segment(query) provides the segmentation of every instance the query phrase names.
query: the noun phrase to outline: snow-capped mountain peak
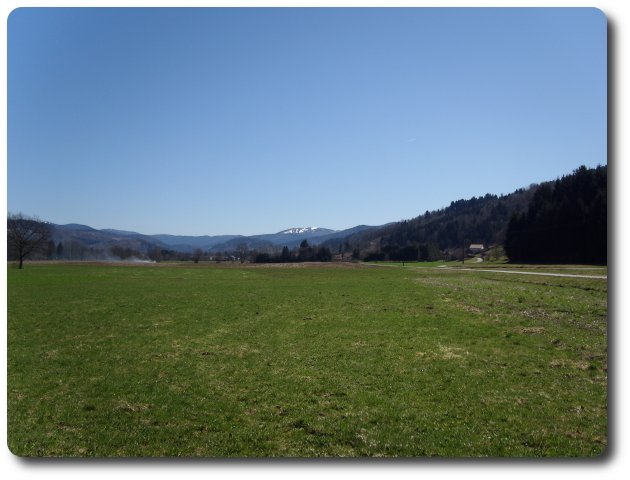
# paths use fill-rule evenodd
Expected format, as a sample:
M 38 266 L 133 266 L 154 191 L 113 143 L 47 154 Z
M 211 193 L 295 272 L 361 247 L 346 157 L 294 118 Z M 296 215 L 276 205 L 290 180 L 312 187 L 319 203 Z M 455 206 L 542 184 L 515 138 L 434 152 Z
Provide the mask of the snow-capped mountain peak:
M 283 231 L 279 232 L 279 234 L 294 234 L 309 233 L 314 232 L 319 229 L 321 228 L 319 227 L 306 227 L 304 228 L 293 228 Z

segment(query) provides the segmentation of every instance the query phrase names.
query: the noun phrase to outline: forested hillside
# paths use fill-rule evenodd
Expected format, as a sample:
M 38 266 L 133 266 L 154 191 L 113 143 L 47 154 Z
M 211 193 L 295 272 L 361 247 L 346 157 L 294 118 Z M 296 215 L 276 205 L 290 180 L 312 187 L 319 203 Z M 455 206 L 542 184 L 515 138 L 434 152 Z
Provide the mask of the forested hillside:
M 384 254 L 391 259 L 395 259 L 402 255 L 396 248 L 417 245 L 419 258 L 423 259 L 423 252 L 433 252 L 426 258 L 433 258 L 435 250 L 446 250 L 458 248 L 464 243 L 479 243 L 488 245 L 502 242 L 512 211 L 524 212 L 540 185 L 534 184 L 527 188 L 521 188 L 510 194 L 498 196 L 493 194 L 454 201 L 447 207 L 432 212 L 427 211 L 418 217 L 347 237 L 328 240 L 321 244 L 334 250 L 353 251 L 358 248 L 362 257 L 368 254 Z
M 537 190 L 526 213 L 515 212 L 509 221 L 505 241 L 505 251 L 511 261 L 522 262 L 545 262 L 603 264 L 607 264 L 607 166 L 599 166 L 595 169 L 588 169 L 582 166 L 569 175 L 563 177 L 550 184 L 546 184 Z

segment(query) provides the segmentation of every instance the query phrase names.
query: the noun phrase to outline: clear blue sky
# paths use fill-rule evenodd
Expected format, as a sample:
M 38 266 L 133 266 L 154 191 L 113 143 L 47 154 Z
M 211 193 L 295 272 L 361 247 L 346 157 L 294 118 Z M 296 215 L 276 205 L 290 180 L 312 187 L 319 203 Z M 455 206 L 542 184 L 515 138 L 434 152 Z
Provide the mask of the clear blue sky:
M 449 205 L 451 201 L 489 193 L 500 194 L 567 174 L 582 164 L 591 167 L 607 164 L 606 17 L 597 9 L 70 9 L 19 8 L 8 17 L 8 140 L 7 163 L 8 211 L 34 215 L 57 224 L 76 223 L 155 234 L 208 235 L 273 233 L 287 228 L 311 226 L 344 229 L 361 224 L 376 225 L 408 218 Z

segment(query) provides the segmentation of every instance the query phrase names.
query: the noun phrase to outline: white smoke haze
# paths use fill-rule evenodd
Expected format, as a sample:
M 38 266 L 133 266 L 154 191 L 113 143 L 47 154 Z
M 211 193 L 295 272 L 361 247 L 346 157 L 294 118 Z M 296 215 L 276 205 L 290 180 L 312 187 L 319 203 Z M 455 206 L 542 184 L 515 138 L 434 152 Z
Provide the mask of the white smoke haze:
M 147 259 L 141 259 L 134 256 L 129 259 L 124 260 L 124 261 L 138 263 L 157 263 L 153 260 Z
M 64 260 L 122 262 L 141 263 L 156 263 L 147 254 L 139 251 L 117 245 L 113 245 L 106 248 L 94 248 L 82 242 L 75 239 L 63 240 L 56 245 L 51 241 L 52 245 L 46 253 L 42 253 L 38 255 L 33 255 L 33 259 L 46 258 L 50 260 Z
M 131 257 L 122 258 L 118 256 L 113 254 L 110 250 L 103 250 L 99 258 L 95 258 L 95 260 L 99 260 L 111 262 L 120 262 L 143 263 L 156 263 L 155 261 L 148 258 L 147 257 L 141 258 L 135 255 L 129 256 Z

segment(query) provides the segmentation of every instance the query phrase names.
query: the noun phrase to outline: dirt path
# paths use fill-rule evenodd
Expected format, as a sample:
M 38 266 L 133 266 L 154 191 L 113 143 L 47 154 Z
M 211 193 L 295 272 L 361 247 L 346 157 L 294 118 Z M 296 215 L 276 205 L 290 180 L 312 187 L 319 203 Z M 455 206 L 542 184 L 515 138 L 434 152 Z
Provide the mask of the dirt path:
M 472 269 L 462 268 L 458 268 L 446 267 L 446 269 L 451 270 L 456 270 L 477 271 L 499 273 L 510 273 L 517 274 L 536 275 L 557 276 L 561 277 L 584 278 L 592 278 L 607 279 L 607 276 L 578 275 L 572 274 L 549 273 L 545 272 L 534 272 L 514 271 L 491 269 L 480 269 L 476 268 Z M 423 268 L 421 267 L 414 267 L 417 268 Z

